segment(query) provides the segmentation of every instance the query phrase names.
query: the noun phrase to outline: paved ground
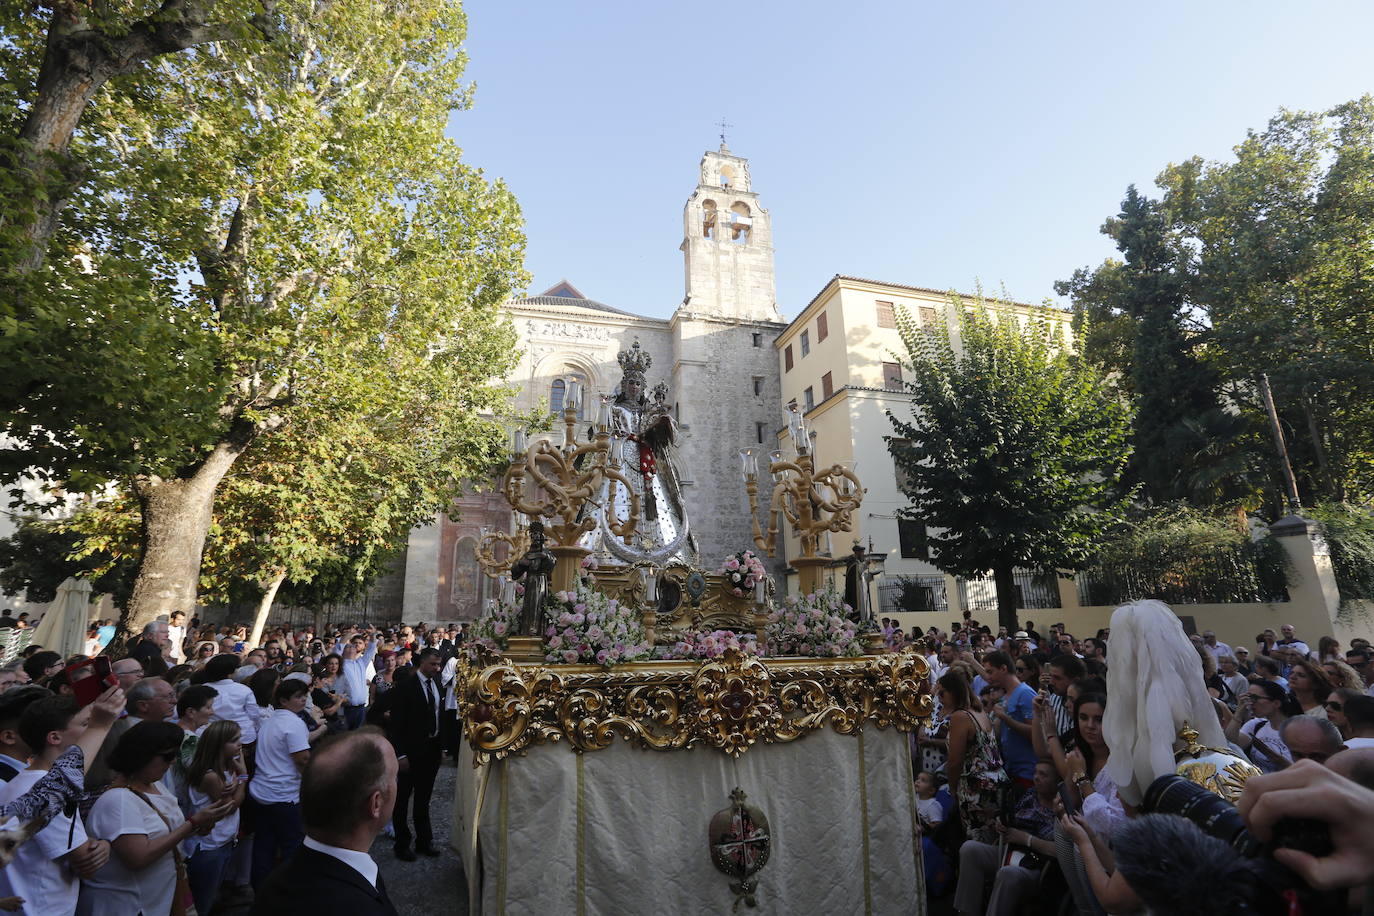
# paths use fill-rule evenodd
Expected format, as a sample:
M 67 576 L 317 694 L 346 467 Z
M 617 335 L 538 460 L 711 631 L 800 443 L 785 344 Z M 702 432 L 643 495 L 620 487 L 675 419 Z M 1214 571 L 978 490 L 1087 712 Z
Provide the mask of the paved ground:
M 446 762 L 441 768 L 436 783 L 431 813 L 435 836 L 435 846 L 444 852 L 438 859 L 419 855 L 416 862 L 402 862 L 394 857 L 391 838 L 379 837 L 371 852 L 386 883 L 387 892 L 400 916 L 468 916 L 467 898 L 468 890 L 459 858 L 448 848 L 456 768 Z M 230 906 L 216 905 L 212 916 L 248 916 L 250 906 L 246 903 Z

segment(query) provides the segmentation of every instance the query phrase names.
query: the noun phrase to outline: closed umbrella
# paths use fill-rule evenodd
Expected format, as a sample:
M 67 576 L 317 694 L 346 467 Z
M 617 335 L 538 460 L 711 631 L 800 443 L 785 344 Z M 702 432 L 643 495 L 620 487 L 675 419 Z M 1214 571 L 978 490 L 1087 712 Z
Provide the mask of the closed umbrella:
M 32 640 L 46 649 L 60 653 L 64 659 L 84 651 L 91 610 L 90 600 L 92 589 L 88 581 L 68 577 L 58 588 L 56 597 L 36 629 Z

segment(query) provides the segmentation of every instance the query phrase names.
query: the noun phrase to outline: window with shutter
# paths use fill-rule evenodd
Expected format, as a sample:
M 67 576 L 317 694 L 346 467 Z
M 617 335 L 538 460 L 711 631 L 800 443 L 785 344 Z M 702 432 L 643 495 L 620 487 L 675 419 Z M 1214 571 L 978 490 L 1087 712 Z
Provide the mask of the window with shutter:
M 885 362 L 882 364 L 883 370 L 883 387 L 887 390 L 901 390 L 903 386 L 903 377 L 901 364 L 897 362 Z
M 813 388 L 809 386 L 803 391 L 803 411 L 809 411 L 815 407 Z
M 828 335 L 828 327 L 827 314 L 823 312 L 818 315 L 816 323 L 817 339 L 818 343 L 824 341 Z
M 790 371 L 793 367 L 794 363 L 793 350 L 791 345 L 787 345 L 784 351 L 784 357 L 785 371 Z
M 825 372 L 822 377 L 822 400 L 830 399 L 833 393 L 832 372 Z
M 894 307 L 892 302 L 879 300 L 875 302 L 877 313 L 877 326 L 881 328 L 896 328 Z
M 918 310 L 920 323 L 923 330 L 929 331 L 934 329 L 937 322 L 937 312 L 934 307 L 922 306 Z

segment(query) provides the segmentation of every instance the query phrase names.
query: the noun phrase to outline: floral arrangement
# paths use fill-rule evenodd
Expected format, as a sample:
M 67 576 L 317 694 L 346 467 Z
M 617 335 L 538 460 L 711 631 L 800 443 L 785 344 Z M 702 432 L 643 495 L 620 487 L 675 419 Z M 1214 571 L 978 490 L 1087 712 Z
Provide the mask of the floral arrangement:
M 655 657 L 669 660 L 678 659 L 699 660 L 716 658 L 724 654 L 727 649 L 733 648 L 752 655 L 760 655 L 756 636 L 751 633 L 741 634 L 728 630 L 716 630 L 709 632 L 689 632 L 672 646 L 662 647 L 655 650 Z
M 522 597 L 524 593 L 524 586 L 517 582 L 514 587 L 515 599 L 513 603 L 504 603 L 496 599 L 488 599 L 485 603 L 483 616 L 477 621 L 469 643 L 497 652 L 504 651 L 507 647 L 508 636 L 517 633 L 522 610 Z
M 554 593 L 547 610 L 547 618 L 550 622 L 545 631 L 547 653 L 544 660 L 553 663 L 577 664 L 596 664 L 605 667 L 649 657 L 651 650 L 638 613 L 586 585 L 579 584 L 574 591 Z
M 765 577 L 766 571 L 760 559 L 751 551 L 746 549 L 728 557 L 720 568 L 716 570 L 716 574 L 724 576 L 733 594 L 737 597 L 743 597 L 751 593 L 759 582 Z
M 798 597 L 790 596 L 771 610 L 766 631 L 768 656 L 855 657 L 864 655 L 863 645 L 857 636 L 856 624 L 847 617 L 853 610 L 832 589 Z

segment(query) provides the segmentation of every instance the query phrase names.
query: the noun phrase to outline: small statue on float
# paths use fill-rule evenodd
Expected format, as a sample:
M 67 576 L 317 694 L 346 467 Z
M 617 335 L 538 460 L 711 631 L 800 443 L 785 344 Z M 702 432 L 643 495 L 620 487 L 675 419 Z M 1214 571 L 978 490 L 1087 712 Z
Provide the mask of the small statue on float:
M 530 548 L 511 568 L 512 579 L 523 580 L 524 592 L 518 635 L 525 636 L 542 636 L 544 609 L 548 595 L 550 579 L 555 567 L 555 557 L 545 548 L 545 535 L 542 523 L 536 519 L 531 521 L 528 528 Z

